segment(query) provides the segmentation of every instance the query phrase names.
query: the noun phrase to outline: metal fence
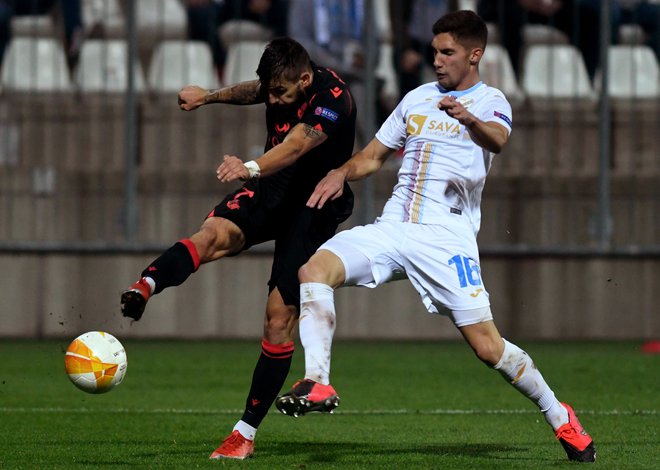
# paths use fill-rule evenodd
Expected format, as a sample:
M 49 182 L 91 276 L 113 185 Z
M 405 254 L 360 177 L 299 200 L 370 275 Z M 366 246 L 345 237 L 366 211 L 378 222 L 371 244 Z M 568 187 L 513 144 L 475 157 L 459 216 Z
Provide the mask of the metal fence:
M 68 66 L 56 31 L 58 22 L 43 28 L 44 18 L 18 18 L 2 64 L 0 96 L 0 250 L 5 252 L 38 251 L 108 252 L 157 250 L 196 229 L 204 216 L 231 187 L 218 184 L 213 173 L 222 153 L 231 152 L 247 159 L 260 155 L 265 138 L 263 108 L 215 105 L 184 114 L 175 103 L 178 86 L 193 82 L 206 87 L 219 86 L 207 44 L 186 39 L 186 9 L 178 0 L 82 1 L 83 12 L 94 24 L 82 46 L 77 66 Z M 514 129 L 507 149 L 497 157 L 483 196 L 482 253 L 513 255 L 588 255 L 657 256 L 660 252 L 660 96 L 657 50 L 646 44 L 644 30 L 623 37 L 618 28 L 613 34 L 611 16 L 603 13 L 600 20 L 598 66 L 592 77 L 587 69 L 581 49 L 571 43 L 578 31 L 561 32 L 551 21 L 545 24 L 524 22 L 519 63 L 513 64 L 497 19 L 490 21 L 491 39 L 481 66 L 482 79 L 506 92 L 514 106 Z M 376 102 L 386 107 L 398 101 L 398 62 L 402 47 L 386 0 L 367 0 L 363 43 L 366 53 L 364 76 L 356 78 L 365 86 L 366 102 L 362 120 L 365 135 L 372 136 L 379 122 Z M 394 156 L 382 172 L 356 186 L 359 206 L 347 226 L 370 221 L 380 210 L 394 183 L 398 162 Z M 253 75 L 264 39 L 246 36 L 228 46 L 224 76 L 228 82 Z M 432 72 L 427 65 L 420 72 L 432 80 Z

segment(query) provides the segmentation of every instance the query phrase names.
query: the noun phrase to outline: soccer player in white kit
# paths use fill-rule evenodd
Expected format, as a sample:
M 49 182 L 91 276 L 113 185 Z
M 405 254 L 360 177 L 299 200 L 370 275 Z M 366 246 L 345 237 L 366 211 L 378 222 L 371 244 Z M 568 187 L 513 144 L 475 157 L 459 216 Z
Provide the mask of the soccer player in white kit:
M 390 281 L 407 278 L 420 295 L 428 312 L 448 315 L 481 361 L 498 371 L 518 390 L 538 405 L 570 459 L 585 462 L 595 461 L 595 449 L 591 437 L 584 431 L 571 407 L 558 401 L 529 356 L 521 349 L 501 337 L 493 321 L 488 294 L 482 281 L 476 237 L 480 226 L 480 200 L 486 177 L 494 155 L 502 150 L 511 132 L 511 107 L 502 93 L 480 81 L 478 65 L 487 43 L 487 27 L 473 11 L 458 11 L 441 17 L 433 27 L 434 66 L 438 82 L 423 85 L 407 94 L 381 127 L 372 141 L 341 167 L 332 171 L 318 184 L 307 205 L 320 208 L 328 201 L 341 196 L 344 182 L 361 179 L 377 171 L 392 152 L 403 146 L 403 159 L 397 182 L 381 216 L 372 224 L 341 232 L 324 244 L 299 271 L 301 302 L 299 326 L 301 341 L 305 351 L 306 375 L 276 401 L 276 407 L 285 414 L 298 416 L 310 411 L 330 411 L 339 405 L 339 397 L 329 382 L 331 344 L 335 326 L 334 289 L 344 285 L 375 287 Z

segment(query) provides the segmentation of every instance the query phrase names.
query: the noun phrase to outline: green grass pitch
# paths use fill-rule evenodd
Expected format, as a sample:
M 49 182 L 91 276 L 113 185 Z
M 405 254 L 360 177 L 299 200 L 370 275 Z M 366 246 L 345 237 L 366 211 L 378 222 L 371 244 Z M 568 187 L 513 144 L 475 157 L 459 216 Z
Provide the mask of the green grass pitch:
M 271 411 L 257 434 L 255 455 L 247 461 L 211 461 L 207 458 L 240 417 L 255 361 L 260 351 L 259 341 L 123 341 L 130 362 L 125 380 L 119 387 L 106 395 L 88 395 L 71 385 L 63 369 L 63 356 L 69 341 L 1 341 L 0 349 L 0 468 L 63 468 L 253 468 L 278 469 L 375 468 L 398 469 L 534 469 L 574 468 L 576 464 L 601 469 L 660 469 L 660 355 L 641 354 L 639 342 L 598 342 L 576 343 L 522 342 L 560 399 L 572 404 L 597 445 L 596 464 L 570 463 L 535 406 L 477 360 L 465 344 L 450 342 L 337 342 L 334 348 L 332 381 L 343 401 L 334 415 L 310 415 L 296 419 Z M 303 374 L 302 349 L 299 345 L 285 389 Z

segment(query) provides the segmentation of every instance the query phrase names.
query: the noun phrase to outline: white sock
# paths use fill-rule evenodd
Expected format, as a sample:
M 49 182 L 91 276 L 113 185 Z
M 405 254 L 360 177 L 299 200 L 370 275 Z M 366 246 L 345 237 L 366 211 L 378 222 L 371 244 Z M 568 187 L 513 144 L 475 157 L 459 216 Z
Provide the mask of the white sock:
M 300 294 L 301 304 L 300 308 L 299 331 L 300 337 L 305 353 L 305 378 L 318 382 L 324 385 L 329 384 L 329 379 L 332 341 L 335 329 L 335 319 L 336 319 L 333 290 L 330 286 L 320 283 L 300 283 Z
M 241 420 L 236 423 L 233 430 L 238 430 L 241 435 L 245 438 L 252 441 L 255 439 L 257 428 L 255 428 Z
M 518 390 L 535 403 L 544 414 L 546 421 L 556 430 L 562 425 L 568 422 L 568 412 L 555 397 L 554 393 L 547 384 L 544 379 L 527 353 L 515 345 L 503 339 L 504 343 L 504 351 L 500 360 L 494 367 Z
M 147 283 L 150 287 L 150 296 L 155 291 L 156 285 L 155 280 L 150 277 L 143 277 L 143 278 Z

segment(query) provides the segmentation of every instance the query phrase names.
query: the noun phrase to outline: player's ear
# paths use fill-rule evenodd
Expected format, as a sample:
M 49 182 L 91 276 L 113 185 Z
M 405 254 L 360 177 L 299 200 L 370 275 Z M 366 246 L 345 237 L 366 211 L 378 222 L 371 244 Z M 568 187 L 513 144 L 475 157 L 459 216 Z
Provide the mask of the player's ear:
M 311 85 L 312 79 L 312 74 L 308 71 L 304 71 L 300 76 L 300 80 L 304 88 L 306 88 Z
M 469 56 L 469 61 L 471 65 L 477 65 L 481 59 L 483 55 L 485 49 L 477 47 L 472 49 Z

